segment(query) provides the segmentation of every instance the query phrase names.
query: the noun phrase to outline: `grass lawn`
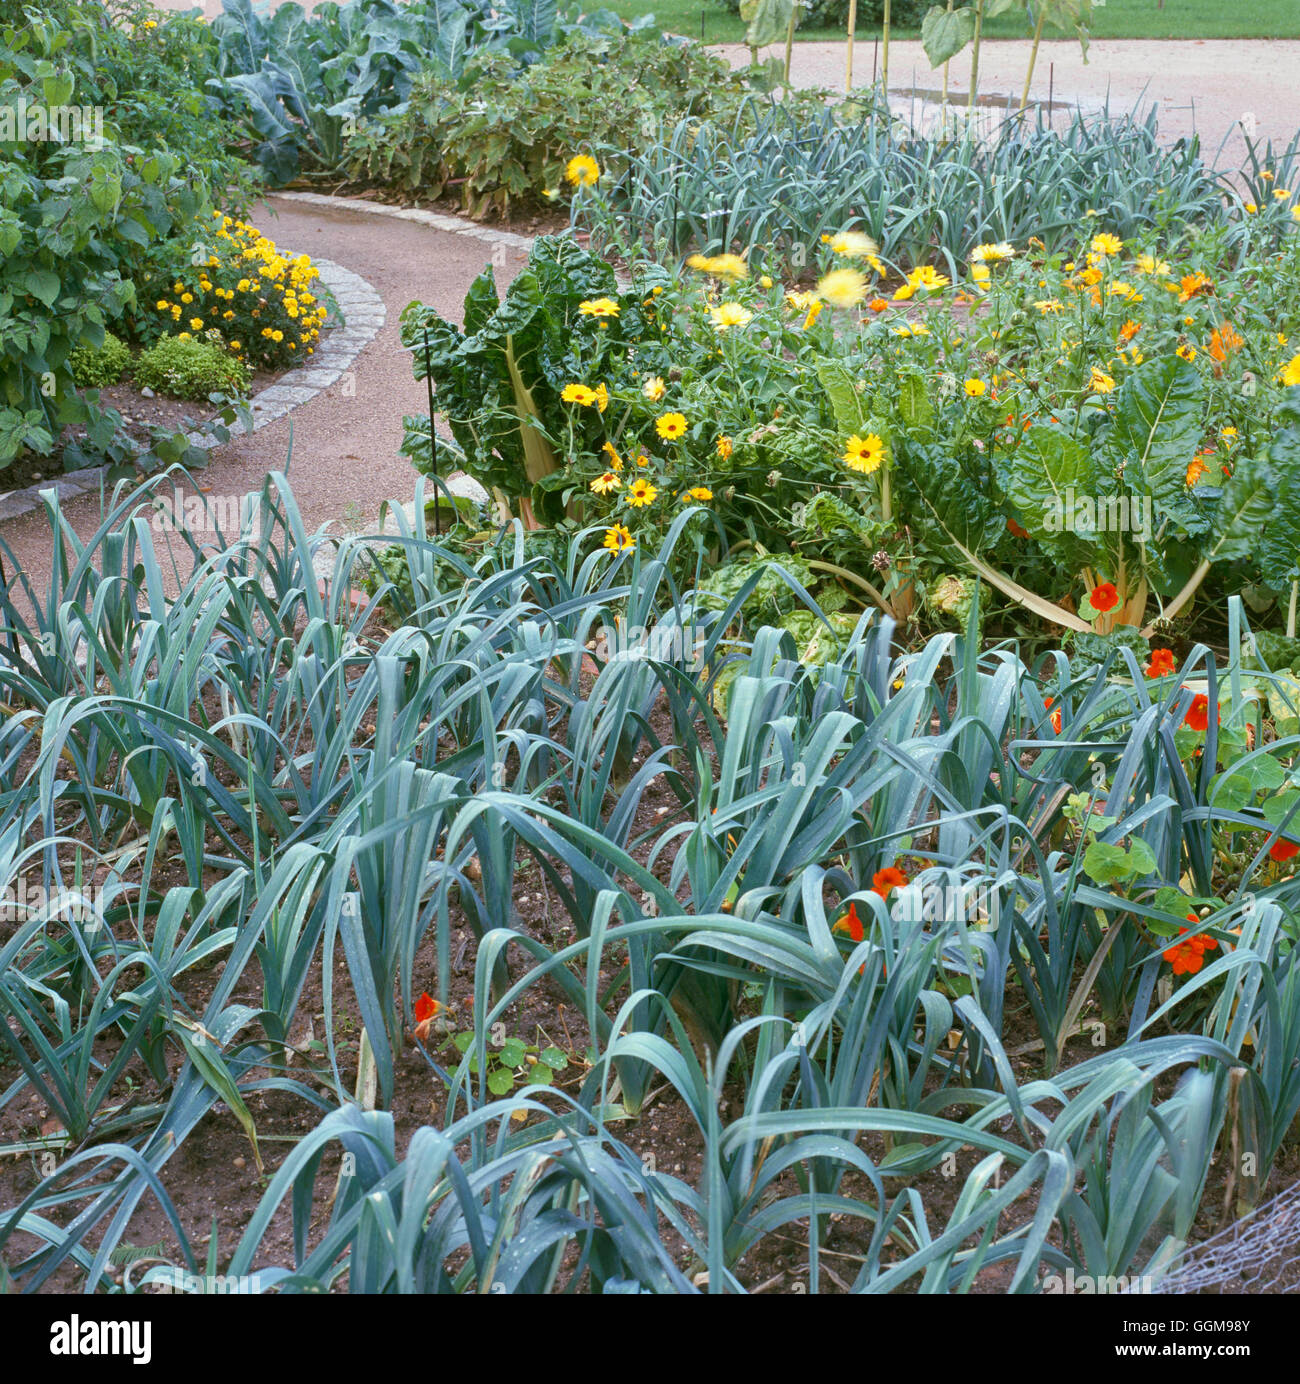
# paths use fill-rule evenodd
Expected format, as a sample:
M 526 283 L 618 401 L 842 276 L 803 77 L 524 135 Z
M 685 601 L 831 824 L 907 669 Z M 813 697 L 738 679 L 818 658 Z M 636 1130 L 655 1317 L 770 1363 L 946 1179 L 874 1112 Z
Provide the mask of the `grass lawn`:
M 1137 38 L 1300 38 L 1300 4 L 1295 0 L 1251 0 L 1250 4 L 1226 5 L 1220 0 L 1165 0 L 1162 7 L 1154 0 L 1110 0 L 1104 7 L 1094 9 L 1092 35 L 1096 39 Z M 652 13 L 667 30 L 700 38 L 702 17 L 704 40 L 711 43 L 742 41 L 745 27 L 739 16 L 727 10 L 720 0 L 606 0 L 607 6 L 626 18 Z M 1031 36 L 1025 14 L 1004 15 L 985 24 L 985 35 L 991 38 L 1025 38 Z M 797 32 L 797 39 L 808 40 L 842 37 L 842 30 L 808 29 Z M 856 33 L 860 39 L 879 32 L 879 27 L 860 22 Z M 893 29 L 894 38 L 919 38 L 917 29 Z M 1048 28 L 1044 37 L 1063 37 L 1062 33 Z

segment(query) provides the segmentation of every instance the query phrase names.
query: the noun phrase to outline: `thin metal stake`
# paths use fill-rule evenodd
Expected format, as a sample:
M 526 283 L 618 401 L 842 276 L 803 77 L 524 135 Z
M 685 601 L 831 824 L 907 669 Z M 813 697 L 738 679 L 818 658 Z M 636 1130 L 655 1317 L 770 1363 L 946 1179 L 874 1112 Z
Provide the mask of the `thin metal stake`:
M 431 367 L 431 358 L 427 327 L 423 328 L 423 340 L 430 429 L 431 455 L 431 473 L 435 487 L 435 505 L 434 516 L 435 536 L 440 536 L 441 531 L 440 520 L 440 504 L 441 498 L 438 487 L 436 430 L 434 419 L 435 406 Z

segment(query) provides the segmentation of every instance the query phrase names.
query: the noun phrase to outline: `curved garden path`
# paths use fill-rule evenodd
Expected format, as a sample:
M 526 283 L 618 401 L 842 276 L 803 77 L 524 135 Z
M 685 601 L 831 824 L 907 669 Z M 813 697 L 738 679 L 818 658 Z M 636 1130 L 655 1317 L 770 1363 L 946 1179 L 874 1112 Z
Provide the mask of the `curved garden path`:
M 497 286 L 503 290 L 528 258 L 521 238 L 435 217 L 462 230 L 441 229 L 404 216 L 379 215 L 282 195 L 255 209 L 250 220 L 274 240 L 300 253 L 332 260 L 364 279 L 382 298 L 386 311 L 384 324 L 335 383 L 252 434 L 236 432 L 226 444 L 211 449 L 208 467 L 194 475 L 209 497 L 238 496 L 259 487 L 268 471 L 286 469 L 309 533 L 348 512 L 374 523 L 382 501 L 408 502 L 413 496 L 417 472 L 400 453 L 403 415 L 427 411 L 426 386 L 413 378 L 409 353 L 400 344 L 399 317 L 414 298 L 434 305 L 448 318 L 460 322 L 464 296 L 472 280 L 495 255 Z M 42 510 L 0 522 L 0 534 L 41 592 L 49 569 L 49 527 Z M 101 513 L 97 492 L 64 501 L 63 512 L 82 537 L 94 533 Z

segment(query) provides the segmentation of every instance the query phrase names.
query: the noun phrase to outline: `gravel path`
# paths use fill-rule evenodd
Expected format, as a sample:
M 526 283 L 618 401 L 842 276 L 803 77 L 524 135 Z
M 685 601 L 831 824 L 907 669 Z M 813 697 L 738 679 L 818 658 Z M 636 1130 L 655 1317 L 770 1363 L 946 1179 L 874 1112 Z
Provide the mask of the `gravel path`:
M 1239 167 L 1244 150 L 1239 122 L 1245 120 L 1259 137 L 1284 146 L 1300 129 L 1300 40 L 1175 41 L 1109 40 L 1090 43 L 1086 65 L 1076 41 L 1044 41 L 1040 46 L 1030 97 L 1045 101 L 1050 91 L 1055 99 L 1095 109 L 1108 100 L 1113 111 L 1157 104 L 1161 134 L 1170 140 L 1199 132 L 1205 156 L 1213 161 L 1223 146 L 1220 166 Z M 985 98 L 1012 96 L 1018 105 L 1028 67 L 1031 44 L 1020 41 L 989 41 L 980 48 L 979 94 Z M 807 42 L 794 45 L 791 79 L 799 86 L 821 85 L 843 91 L 846 72 L 846 45 L 842 42 Z M 890 45 L 890 89 L 895 99 L 908 97 L 913 88 L 938 92 L 943 72 L 931 68 L 918 41 Z M 870 85 L 878 52 L 875 40 L 855 44 L 854 86 Z M 970 60 L 968 52 L 951 61 L 950 94 L 969 91 Z M 749 63 L 749 50 L 741 45 L 721 45 L 716 49 L 736 67 Z M 760 50 L 763 57 L 784 55 L 781 47 Z
M 400 345 L 400 312 L 415 298 L 435 305 L 442 314 L 459 323 L 468 285 L 494 255 L 494 247 L 471 236 L 438 230 L 415 222 L 270 198 L 276 217 L 259 207 L 251 219 L 268 235 L 298 252 L 331 259 L 361 276 L 381 294 L 388 313 L 383 327 L 336 384 L 251 435 L 239 434 L 212 452 L 208 468 L 195 474 L 210 502 L 258 488 L 269 470 L 286 468 L 309 533 L 354 506 L 373 523 L 383 500 L 406 502 L 413 498 L 417 472 L 399 453 L 403 415 L 427 411 L 426 387 L 413 378 L 409 353 Z M 42 511 L 0 523 L 0 534 L 41 590 L 49 564 L 49 528 Z M 66 502 L 63 511 L 80 536 L 92 534 L 101 516 L 97 493 Z M 498 288 L 503 290 L 526 261 L 526 250 L 504 244 L 496 249 Z

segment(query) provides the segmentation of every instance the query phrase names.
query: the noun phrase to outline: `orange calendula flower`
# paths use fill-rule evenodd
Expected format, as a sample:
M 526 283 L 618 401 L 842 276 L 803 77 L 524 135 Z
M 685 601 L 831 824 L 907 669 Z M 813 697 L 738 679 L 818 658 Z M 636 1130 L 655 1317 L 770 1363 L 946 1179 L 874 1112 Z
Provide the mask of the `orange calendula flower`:
M 1120 340 L 1126 343 L 1132 340 L 1138 333 L 1141 329 L 1140 324 L 1130 318 L 1121 327 L 1119 333 Z
M 874 313 L 878 314 L 885 311 L 889 306 L 889 301 L 878 296 L 871 299 L 867 306 Z
M 1143 672 L 1147 678 L 1156 678 L 1172 674 L 1176 668 L 1175 659 L 1172 651 L 1168 649 L 1152 649 L 1150 656 L 1150 660 Z
M 721 459 L 725 460 L 731 457 L 734 449 L 732 439 L 728 436 L 723 435 L 718 438 L 716 444 L 716 450 L 717 454 Z
M 1211 358 L 1218 362 L 1223 362 L 1229 354 L 1241 348 L 1244 343 L 1244 339 L 1231 324 L 1225 322 L 1216 327 L 1212 333 L 1206 349 Z
M 1180 279 L 1178 301 L 1187 302 L 1193 297 L 1207 293 L 1213 290 L 1213 280 L 1201 272 L 1197 271 Z
M 1208 468 L 1205 462 L 1198 455 L 1188 465 L 1185 476 L 1186 486 L 1191 487 L 1196 485 L 1200 478 Z
M 1090 594 L 1090 601 L 1094 610 L 1105 613 L 1115 608 L 1119 602 L 1119 598 L 1117 590 L 1113 583 L 1108 582 L 1097 585 Z

